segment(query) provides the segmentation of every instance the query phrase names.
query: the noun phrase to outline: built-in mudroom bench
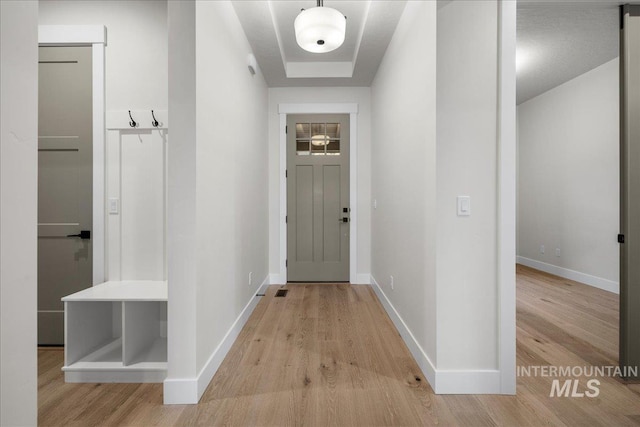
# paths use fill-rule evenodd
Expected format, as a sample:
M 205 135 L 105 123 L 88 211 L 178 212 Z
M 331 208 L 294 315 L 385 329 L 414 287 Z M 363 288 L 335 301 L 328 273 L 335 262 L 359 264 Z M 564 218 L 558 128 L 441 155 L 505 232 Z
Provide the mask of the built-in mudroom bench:
M 167 111 L 150 109 L 106 111 L 105 172 L 105 259 L 103 279 L 89 288 L 63 298 L 65 322 L 64 376 L 66 382 L 163 382 L 167 374 L 167 329 L 166 198 Z
M 66 382 L 161 382 L 165 379 L 167 370 L 167 283 L 163 281 L 114 281 L 97 285 L 63 298 L 65 309 L 65 363 L 63 368 Z

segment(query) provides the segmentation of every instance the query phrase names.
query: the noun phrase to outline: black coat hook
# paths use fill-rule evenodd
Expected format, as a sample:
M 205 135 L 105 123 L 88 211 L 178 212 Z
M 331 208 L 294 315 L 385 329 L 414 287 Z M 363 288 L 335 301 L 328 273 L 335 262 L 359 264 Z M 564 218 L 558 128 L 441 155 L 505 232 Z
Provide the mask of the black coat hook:
M 159 128 L 159 123 L 155 117 L 154 112 L 155 111 L 151 110 L 152 118 L 153 116 L 152 126 L 157 128 L 158 126 Z
M 133 119 L 130 109 L 128 112 L 131 120 L 129 123 L 130 127 L 135 128 L 137 126 L 137 122 Z

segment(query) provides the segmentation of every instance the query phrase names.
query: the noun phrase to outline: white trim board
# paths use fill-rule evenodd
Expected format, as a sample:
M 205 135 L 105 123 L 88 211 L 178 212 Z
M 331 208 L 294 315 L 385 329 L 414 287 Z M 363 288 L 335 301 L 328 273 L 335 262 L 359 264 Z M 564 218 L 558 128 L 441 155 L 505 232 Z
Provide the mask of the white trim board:
M 38 40 L 40 45 L 79 45 L 102 44 L 106 44 L 106 28 L 102 25 L 39 25 L 38 30 Z
M 438 370 L 431 361 L 390 301 L 373 276 L 370 279 L 372 288 L 416 361 L 422 372 L 436 394 L 505 394 L 501 388 L 501 374 L 499 370 Z
M 290 103 L 278 104 L 278 113 L 282 114 L 358 114 L 358 103 Z
M 269 278 L 270 284 L 284 284 L 286 283 L 286 279 L 282 279 L 280 274 L 275 274 L 273 273 L 269 275 Z
M 65 383 L 161 383 L 166 377 L 167 373 L 166 366 L 163 370 L 162 368 L 142 370 L 136 370 L 124 368 L 120 369 L 114 368 L 100 369 L 102 368 L 88 369 L 74 369 L 72 365 L 71 367 L 63 367 Z
M 217 347 L 212 353 L 202 369 L 195 378 L 173 379 L 166 379 L 164 382 L 164 404 L 197 404 L 204 392 L 226 356 L 252 313 L 260 300 L 261 297 L 257 297 L 256 294 L 264 294 L 269 284 L 270 275 L 267 275 L 252 297 L 228 331 L 225 336 Z
M 498 315 L 498 347 L 499 389 L 502 394 L 516 394 L 516 290 L 515 279 L 516 229 L 516 68 L 516 2 L 502 1 L 498 3 L 498 82 L 497 123 L 497 193 L 498 197 L 497 204 L 497 257 Z
M 619 283 L 617 282 L 591 275 L 566 268 L 546 263 L 536 260 L 520 256 L 516 256 L 516 263 L 538 270 L 564 278 L 585 284 L 597 288 L 617 294 L 619 294 Z
M 93 114 L 93 219 L 92 229 L 93 257 L 92 279 L 94 284 L 105 282 L 105 244 L 106 240 L 105 229 L 105 91 L 105 58 L 106 28 L 102 25 L 39 25 L 38 30 L 38 45 L 75 46 L 81 45 L 92 46 Z
M 436 370 L 436 381 L 435 394 L 507 394 L 501 391 L 501 374 L 499 370 Z
M 357 230 L 358 220 L 357 197 L 357 149 L 358 141 L 357 128 L 358 104 L 354 103 L 302 103 L 298 104 L 278 104 L 279 122 L 279 155 L 280 165 L 279 169 L 280 179 L 280 213 L 279 217 L 280 231 L 279 235 L 280 249 L 280 257 L 279 261 L 280 275 L 272 275 L 272 279 L 277 279 L 278 284 L 285 284 L 287 277 L 286 261 L 287 257 L 286 211 L 287 201 L 286 174 L 287 159 L 286 152 L 286 128 L 287 114 L 350 114 L 350 142 L 349 146 L 350 168 L 350 231 L 350 251 L 349 281 L 353 284 L 358 283 L 357 264 Z M 272 280 L 271 284 L 276 283 Z
M 370 285 L 371 283 L 371 275 L 369 274 L 357 274 L 357 279 L 356 284 L 365 284 Z
M 370 278 L 371 285 L 378 298 L 397 329 L 400 335 L 410 351 L 431 387 L 436 391 L 436 368 L 415 338 L 410 330 L 388 298 L 374 277 L 372 275 Z

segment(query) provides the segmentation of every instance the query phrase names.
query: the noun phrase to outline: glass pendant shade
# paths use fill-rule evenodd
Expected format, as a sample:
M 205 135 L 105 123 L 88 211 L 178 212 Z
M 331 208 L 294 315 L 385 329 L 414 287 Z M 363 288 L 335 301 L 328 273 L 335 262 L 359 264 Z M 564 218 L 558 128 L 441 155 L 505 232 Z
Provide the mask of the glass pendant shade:
M 325 7 L 316 7 L 304 10 L 296 18 L 294 24 L 296 39 L 299 46 L 305 50 L 314 53 L 323 53 L 333 51 L 342 45 L 345 39 L 346 25 L 346 18 L 336 9 Z

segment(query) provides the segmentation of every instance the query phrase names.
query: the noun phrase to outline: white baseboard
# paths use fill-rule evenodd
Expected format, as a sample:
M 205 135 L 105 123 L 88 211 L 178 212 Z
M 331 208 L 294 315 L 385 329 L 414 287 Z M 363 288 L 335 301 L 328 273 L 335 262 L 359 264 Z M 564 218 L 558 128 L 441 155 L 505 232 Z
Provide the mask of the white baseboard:
M 356 279 L 356 283 L 354 284 L 371 284 L 371 275 L 367 273 L 363 274 L 364 273 L 358 273 Z
M 286 279 L 283 279 L 281 275 L 277 273 L 273 273 L 269 275 L 269 284 L 276 285 L 281 285 L 286 284 Z
M 436 371 L 435 367 L 415 338 L 401 317 L 383 291 L 372 274 L 370 278 L 373 289 L 401 336 L 419 366 L 425 377 L 433 389 L 436 390 Z
M 165 405 L 174 404 L 197 404 L 200 397 L 198 394 L 198 381 L 194 378 L 186 378 L 184 379 L 165 379 L 163 386 L 163 401 Z
M 619 294 L 619 283 L 617 282 L 565 268 L 524 257 L 520 256 L 516 256 L 516 262 L 523 265 L 548 273 L 585 284 L 614 293 Z
M 96 369 L 75 369 L 72 367 L 63 367 L 65 383 L 162 383 L 166 377 L 167 373 L 166 369 L 140 370 L 126 369 L 128 368 L 118 369 L 109 368 L 103 369 L 98 368 Z
M 501 376 L 499 370 L 436 370 L 436 386 L 434 390 L 438 394 L 502 394 L 501 389 Z
M 286 279 L 283 278 L 280 274 L 276 273 L 269 274 L 269 284 L 277 284 L 282 285 L 287 283 Z M 370 274 L 366 273 L 360 273 L 356 275 L 356 284 L 371 284 L 371 278 Z
M 501 376 L 499 370 L 438 370 L 431 361 L 415 338 L 374 277 L 370 275 L 373 289 L 393 322 L 427 380 L 436 394 L 501 394 Z
M 213 352 L 199 373 L 196 378 L 178 379 L 168 379 L 164 381 L 164 404 L 197 404 L 207 387 L 237 338 L 242 329 L 260 300 L 261 299 L 253 295 L 218 346 Z M 260 286 L 255 293 L 260 294 L 265 292 L 267 287 L 270 283 L 270 276 L 267 275 Z

